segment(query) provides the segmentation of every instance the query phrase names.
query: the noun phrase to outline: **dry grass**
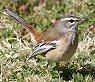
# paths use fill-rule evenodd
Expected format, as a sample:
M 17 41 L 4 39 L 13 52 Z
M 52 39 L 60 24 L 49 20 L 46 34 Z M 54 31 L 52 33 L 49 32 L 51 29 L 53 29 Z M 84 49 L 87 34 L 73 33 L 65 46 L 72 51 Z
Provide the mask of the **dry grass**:
M 62 70 L 58 72 L 59 71 L 55 69 L 56 65 L 55 63 L 50 64 L 48 67 L 44 67 L 45 61 L 44 57 L 40 56 L 36 58 L 38 59 L 33 59 L 29 61 L 25 61 L 32 52 L 32 45 L 31 40 L 29 35 L 27 38 L 27 35 L 22 38 L 20 32 L 21 29 L 22 31 L 22 27 L 16 23 L 12 20 L 10 20 L 7 16 L 3 15 L 0 15 L 0 70 L 0 81 L 2 82 L 67 82 L 65 81 L 69 80 L 69 82 L 83 82 L 84 79 L 85 81 L 86 82 L 91 82 L 92 79 L 94 82 L 95 74 L 95 34 L 90 32 L 81 34 L 79 34 L 83 36 L 79 42 L 78 48 L 75 54 L 71 59 L 66 62 L 66 65 L 64 65 Z M 47 10 L 44 7 L 40 10 L 42 11 L 35 11 L 37 7 L 34 8 L 33 12 L 34 19 L 32 23 L 36 24 L 36 28 L 40 30 L 47 26 L 50 27 L 52 19 L 53 20 L 55 20 L 55 18 L 59 18 L 63 13 L 62 10 L 64 9 L 58 5 L 57 0 L 55 2 L 56 5 L 53 5 L 52 9 L 50 11 L 48 7 Z M 86 5 L 85 4 L 86 2 L 88 5 L 92 4 L 93 5 L 95 3 L 88 1 L 90 0 L 85 0 L 85 2 L 83 3 L 79 0 L 80 1 L 74 1 L 76 0 L 69 2 L 68 0 L 63 4 L 67 5 L 64 10 L 64 13 L 72 12 L 72 11 L 76 13 L 76 12 L 80 13 L 79 12 L 86 16 L 93 18 L 92 16 L 95 16 L 91 12 L 95 12 L 95 11 L 91 5 L 90 7 Z M 42 18 L 42 20 L 39 20 L 39 17 L 35 18 L 36 14 L 37 16 L 39 14 Z M 85 29 L 87 29 L 87 27 L 91 21 L 89 21 L 89 23 L 85 25 L 84 26 Z M 79 27 L 79 31 L 83 32 L 84 29 L 80 29 Z M 84 5 L 82 5 L 82 9 L 78 8 L 81 6 L 81 4 L 84 4 Z M 74 3 L 74 7 L 70 10 L 70 9 L 73 5 Z M 89 9 L 86 11 L 84 11 L 84 9 Z M 72 5 L 68 5 L 71 3 L 73 3 Z M 90 10 L 90 9 L 94 10 L 90 12 Z M 81 3 L 77 5 L 78 2 Z M 52 3 L 54 1 L 50 2 Z M 51 4 L 47 4 L 50 5 L 52 5 Z M 40 27 L 42 28 L 37 28 Z M 65 76 L 68 75 L 70 76 Z M 84 12 L 83 14 L 83 10 Z M 60 11 L 60 15 L 59 13 Z M 31 16 L 27 16 L 29 17 Z M 30 19 L 32 18 L 28 18 Z M 64 78 L 64 81 L 63 80 Z

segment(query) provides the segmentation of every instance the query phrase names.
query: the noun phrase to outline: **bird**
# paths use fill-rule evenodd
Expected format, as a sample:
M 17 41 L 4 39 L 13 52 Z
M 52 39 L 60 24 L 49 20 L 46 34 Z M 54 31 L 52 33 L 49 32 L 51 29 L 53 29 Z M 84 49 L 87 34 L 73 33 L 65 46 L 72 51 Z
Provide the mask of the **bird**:
M 87 18 L 82 18 L 76 15 L 70 14 L 71 15 L 66 15 L 60 18 L 60 19 L 55 25 L 46 31 L 48 32 L 43 33 L 43 34 L 38 31 L 27 23 L 25 20 L 18 16 L 16 15 L 18 14 L 13 14 L 15 13 L 7 9 L 5 9 L 4 12 L 5 13 L 13 18 L 22 25 L 29 30 L 30 30 L 32 31 L 30 31 L 35 40 L 34 42 L 37 44 L 34 46 L 32 54 L 29 56 L 28 60 L 29 60 L 36 57 L 38 55 L 44 54 L 46 61 L 53 61 L 57 62 L 66 61 L 73 56 L 76 51 L 78 44 L 78 25 L 84 22 L 85 21 L 87 21 Z M 36 33 L 40 34 L 39 35 L 40 39 L 38 42 L 37 39 L 39 38 L 35 37 Z M 31 30 L 32 28 L 33 30 Z
M 57 62 L 66 61 L 73 56 L 76 51 L 78 44 L 78 26 L 79 24 L 85 22 L 83 21 L 87 21 L 87 19 L 85 18 L 80 18 L 79 16 L 71 15 L 67 15 L 63 17 L 56 23 L 58 24 L 55 24 L 55 26 L 51 28 L 45 33 L 44 32 L 44 37 L 41 43 L 36 46 L 33 51 L 31 57 L 30 55 L 29 59 L 33 59 L 32 58 L 37 56 L 38 55 L 45 53 L 45 57 L 47 61 L 53 61 Z

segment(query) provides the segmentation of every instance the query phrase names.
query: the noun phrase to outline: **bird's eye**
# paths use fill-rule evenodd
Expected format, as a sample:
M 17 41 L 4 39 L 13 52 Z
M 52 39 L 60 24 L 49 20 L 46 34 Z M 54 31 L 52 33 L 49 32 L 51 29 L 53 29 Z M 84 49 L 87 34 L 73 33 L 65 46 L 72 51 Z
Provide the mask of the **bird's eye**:
M 71 20 L 68 21 L 71 23 L 73 23 L 75 21 L 71 19 Z

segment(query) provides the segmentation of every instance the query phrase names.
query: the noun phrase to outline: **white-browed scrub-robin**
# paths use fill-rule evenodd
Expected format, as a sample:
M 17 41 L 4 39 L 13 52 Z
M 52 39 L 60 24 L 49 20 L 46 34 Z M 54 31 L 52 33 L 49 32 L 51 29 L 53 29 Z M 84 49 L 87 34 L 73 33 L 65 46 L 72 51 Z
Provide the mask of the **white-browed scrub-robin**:
M 32 59 L 33 57 L 37 57 L 36 56 L 44 53 L 45 55 L 46 60 L 49 61 L 57 61 L 55 62 L 65 61 L 72 57 L 76 51 L 78 44 L 78 26 L 81 22 L 82 23 L 87 20 L 87 19 L 79 17 L 80 16 L 72 15 L 68 15 L 61 18 L 54 26 L 54 27 L 51 28 L 47 30 L 48 31 L 43 34 L 42 33 L 38 31 L 29 24 L 24 20 L 16 14 L 13 12 L 7 9 L 5 9 L 4 12 L 5 13 L 13 18 L 19 23 L 24 26 L 24 27 L 30 31 L 31 35 L 33 40 L 36 45 L 33 50 L 32 54 L 30 55 L 29 59 Z

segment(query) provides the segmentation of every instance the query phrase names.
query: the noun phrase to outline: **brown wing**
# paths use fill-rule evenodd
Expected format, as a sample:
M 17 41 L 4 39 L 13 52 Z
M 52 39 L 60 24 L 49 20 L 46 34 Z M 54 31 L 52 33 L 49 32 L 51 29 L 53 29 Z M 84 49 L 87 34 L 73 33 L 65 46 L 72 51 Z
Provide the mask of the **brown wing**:
M 44 35 L 44 39 L 43 37 L 44 42 L 50 41 L 59 40 L 63 34 L 63 33 L 58 32 L 57 28 L 60 28 L 58 26 L 59 22 L 59 20 L 53 27 L 47 30 L 48 31 L 43 34 Z

